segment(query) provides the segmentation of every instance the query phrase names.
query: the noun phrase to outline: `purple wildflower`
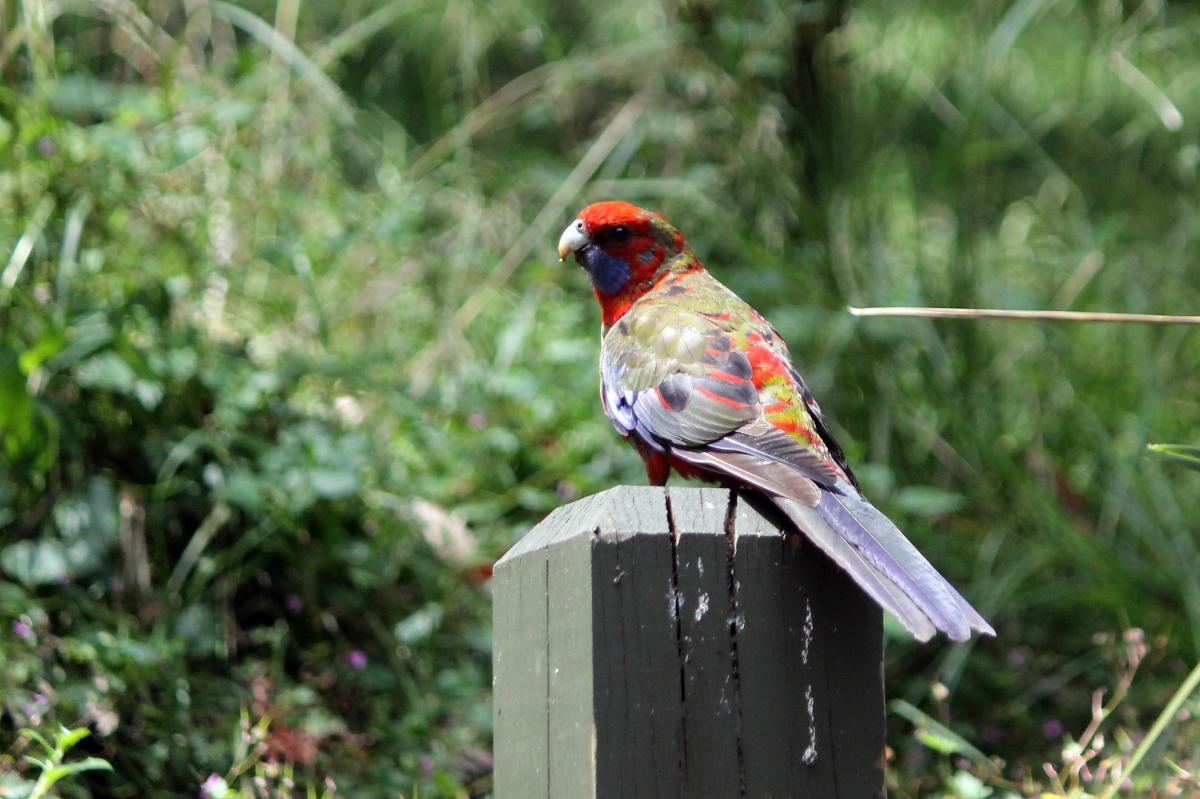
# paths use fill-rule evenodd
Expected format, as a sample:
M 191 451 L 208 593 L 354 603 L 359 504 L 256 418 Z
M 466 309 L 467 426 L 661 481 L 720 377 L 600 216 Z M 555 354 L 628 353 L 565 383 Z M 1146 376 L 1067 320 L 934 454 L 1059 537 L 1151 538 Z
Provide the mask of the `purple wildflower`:
M 200 787 L 200 793 L 201 799 L 223 799 L 228 791 L 228 785 L 224 779 L 219 775 L 212 772 Z
M 30 642 L 33 637 L 33 631 L 31 625 L 22 618 L 14 621 L 12 625 L 13 632 L 21 639 L 25 641 Z
M 368 663 L 368 656 L 362 649 L 354 649 L 347 654 L 346 659 L 349 666 L 356 671 L 361 671 L 367 667 Z
M 1050 719 L 1042 723 L 1042 731 L 1045 738 L 1049 740 L 1054 740 L 1058 739 L 1063 735 L 1065 728 L 1062 722 L 1057 719 Z
M 22 707 L 22 711 L 29 721 L 30 726 L 35 727 L 39 726 L 44 716 L 50 708 L 50 703 L 48 698 L 43 694 L 34 692 L 29 697 L 29 702 Z

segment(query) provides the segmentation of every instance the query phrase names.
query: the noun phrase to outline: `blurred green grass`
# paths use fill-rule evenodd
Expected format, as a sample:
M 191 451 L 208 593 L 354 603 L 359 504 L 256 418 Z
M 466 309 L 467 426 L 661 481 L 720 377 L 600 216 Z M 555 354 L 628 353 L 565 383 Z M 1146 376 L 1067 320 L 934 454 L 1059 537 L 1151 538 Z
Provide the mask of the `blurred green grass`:
M 1126 759 L 1200 652 L 1197 476 L 1145 455 L 1147 441 L 1195 442 L 1200 423 L 1200 340 L 1188 329 L 851 319 L 844 306 L 902 304 L 1194 313 L 1199 303 L 1200 15 L 1186 5 L 1022 1 L 920 4 L 706 3 L 347 2 L 26 2 L 4 5 L 0 71 L 0 526 L 2 695 L 0 784 L 23 795 L 22 727 L 91 725 L 81 749 L 116 768 L 63 784 L 64 795 L 194 795 L 212 773 L 248 797 L 256 774 L 286 797 L 285 762 L 299 789 L 351 795 L 457 796 L 487 791 L 489 603 L 480 570 L 558 503 L 617 483 L 643 480 L 637 458 L 617 441 L 595 403 L 595 311 L 582 275 L 554 261 L 555 234 L 585 201 L 617 196 L 659 209 L 680 227 L 716 274 L 769 316 L 786 338 L 871 494 L 997 625 L 999 639 L 963 647 L 925 646 L 889 637 L 888 691 L 1005 765 L 994 772 L 893 718 L 892 795 L 1036 794 L 1091 719 L 1092 692 L 1130 672 L 1125 628 L 1144 629 L 1148 647 L 1126 699 L 1108 719 L 1106 758 Z M 1196 700 L 1133 790 L 1189 785 L 1163 761 L 1197 768 Z

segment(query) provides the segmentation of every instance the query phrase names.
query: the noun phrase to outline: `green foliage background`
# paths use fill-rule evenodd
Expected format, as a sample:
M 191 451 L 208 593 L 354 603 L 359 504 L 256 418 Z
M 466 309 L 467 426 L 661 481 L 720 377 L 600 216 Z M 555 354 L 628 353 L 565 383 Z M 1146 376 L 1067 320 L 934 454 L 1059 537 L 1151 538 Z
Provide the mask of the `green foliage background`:
M 871 495 L 997 625 L 997 641 L 922 647 L 889 632 L 888 691 L 911 709 L 892 718 L 892 795 L 992 796 L 1099 790 L 1096 761 L 1125 759 L 1200 652 L 1200 498 L 1196 475 L 1143 455 L 1147 441 L 1194 441 L 1200 426 L 1200 336 L 1186 328 L 852 319 L 844 306 L 904 304 L 1195 313 L 1200 304 L 1200 14 L 1183 4 L 1026 0 L 919 3 L 519 2 L 515 0 L 268 2 L 0 2 L 0 381 L 0 742 L 0 796 L 23 796 L 33 786 L 20 727 L 91 726 L 79 749 L 114 765 L 55 787 L 67 796 L 195 796 L 213 774 L 232 795 L 464 796 L 488 791 L 490 604 L 481 569 L 562 501 L 643 476 L 596 406 L 596 314 L 582 273 L 555 261 L 555 236 L 585 201 L 619 196 L 658 209 L 674 221 L 718 276 L 762 310 L 785 336 Z M 1085 780 L 1056 785 L 1041 764 L 1068 764 L 1092 711 L 1092 692 L 1128 675 L 1139 628 L 1148 649 Z M 1195 700 L 1140 773 L 1134 791 L 1186 789 L 1200 757 Z

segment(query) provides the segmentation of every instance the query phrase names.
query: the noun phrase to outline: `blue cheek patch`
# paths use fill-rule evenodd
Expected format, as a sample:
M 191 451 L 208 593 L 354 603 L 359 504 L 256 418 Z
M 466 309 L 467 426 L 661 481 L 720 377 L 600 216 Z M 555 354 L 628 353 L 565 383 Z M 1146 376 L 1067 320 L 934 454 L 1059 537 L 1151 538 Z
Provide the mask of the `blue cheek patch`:
M 591 277 L 594 286 L 600 294 L 608 296 L 616 294 L 626 287 L 631 277 L 631 269 L 629 263 L 622 259 L 611 255 L 595 245 L 588 247 L 584 255 L 585 266 Z

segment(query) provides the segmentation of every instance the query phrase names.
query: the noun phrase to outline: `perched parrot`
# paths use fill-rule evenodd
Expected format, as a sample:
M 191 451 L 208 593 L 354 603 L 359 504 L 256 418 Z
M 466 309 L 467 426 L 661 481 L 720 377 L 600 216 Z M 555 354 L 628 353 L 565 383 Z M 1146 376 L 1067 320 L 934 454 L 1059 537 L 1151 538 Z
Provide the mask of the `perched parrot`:
M 561 235 L 558 246 L 561 261 L 571 254 L 588 273 L 602 313 L 600 369 L 602 406 L 619 433 L 629 440 L 644 460 L 650 482 L 662 486 L 671 472 L 763 493 L 868 594 L 922 642 L 940 631 L 957 642 L 970 638 L 971 630 L 994 636 L 992 627 L 863 495 L 839 447 L 826 428 L 820 409 L 794 364 L 784 341 L 761 315 L 711 275 L 686 244 L 683 235 L 658 214 L 619 200 L 587 205 Z

